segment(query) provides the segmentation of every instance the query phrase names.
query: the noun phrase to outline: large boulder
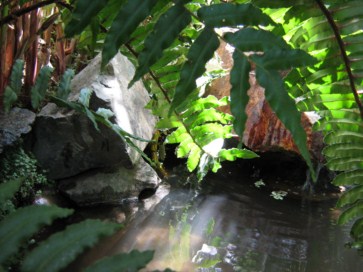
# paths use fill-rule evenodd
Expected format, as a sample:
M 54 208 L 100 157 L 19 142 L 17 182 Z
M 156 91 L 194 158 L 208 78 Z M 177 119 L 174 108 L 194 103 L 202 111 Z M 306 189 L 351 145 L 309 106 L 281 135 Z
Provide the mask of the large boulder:
M 160 179 L 152 168 L 141 157 L 140 159 L 133 168 L 120 167 L 107 171 L 95 170 L 84 173 L 68 179 L 62 180 L 59 183 L 59 189 L 64 193 L 79 206 L 108 205 L 118 205 L 122 204 L 122 200 L 134 197 L 138 197 L 142 191 L 146 190 L 155 191 L 160 183 Z
M 27 134 L 32 130 L 31 126 L 35 120 L 36 114 L 28 110 L 15 107 L 11 109 L 9 113 L 0 112 L 0 154 L 6 146 L 10 146 L 14 144 L 23 136 Z
M 126 143 L 115 133 L 110 129 L 100 124 L 100 131 L 96 130 L 90 120 L 85 116 L 77 112 L 60 108 L 53 104 L 48 104 L 39 113 L 35 124 L 32 145 L 32 151 L 43 168 L 47 170 L 51 179 L 61 179 L 74 176 L 88 170 L 119 165 L 130 168 L 139 160 L 140 154 Z M 70 100 L 78 100 L 81 88 L 89 88 L 93 91 L 90 101 L 90 109 L 95 110 L 101 107 L 110 109 L 115 113 L 114 120 L 122 129 L 138 137 L 148 140 L 152 138 L 156 119 L 145 107 L 149 100 L 149 95 L 141 81 L 135 83 L 129 90 L 127 86 L 136 70 L 128 59 L 118 53 L 110 62 L 101 74 L 101 56 L 99 55 L 83 70 L 73 79 Z M 137 147 L 143 150 L 148 143 L 134 140 Z

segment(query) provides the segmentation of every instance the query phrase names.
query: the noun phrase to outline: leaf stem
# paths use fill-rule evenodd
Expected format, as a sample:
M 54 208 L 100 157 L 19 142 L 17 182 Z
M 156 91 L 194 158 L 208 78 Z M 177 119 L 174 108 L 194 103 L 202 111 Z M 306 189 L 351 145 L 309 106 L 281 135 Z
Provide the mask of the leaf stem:
M 355 101 L 359 109 L 361 118 L 363 121 L 363 106 L 361 101 L 360 100 L 354 81 L 354 76 L 350 65 L 350 61 L 347 54 L 346 50 L 345 45 L 340 34 L 339 29 L 330 12 L 321 0 L 315 0 L 321 10 L 325 16 L 333 31 L 341 52 L 341 53 L 349 80 L 352 92 L 354 96 Z

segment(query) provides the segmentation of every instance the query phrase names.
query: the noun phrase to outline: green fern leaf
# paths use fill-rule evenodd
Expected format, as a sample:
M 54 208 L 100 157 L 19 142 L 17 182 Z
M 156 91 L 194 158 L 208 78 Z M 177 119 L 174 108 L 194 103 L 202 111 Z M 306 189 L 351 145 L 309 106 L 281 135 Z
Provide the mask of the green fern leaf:
M 5 201 L 9 200 L 14 197 L 14 195 L 19 189 L 21 185 L 25 178 L 24 177 L 13 180 L 11 180 L 5 183 L 1 183 L 0 186 L 0 206 L 5 203 Z
M 104 47 L 102 53 L 102 62 L 101 66 L 103 67 L 115 56 L 119 49 L 121 45 L 127 42 L 131 34 L 137 27 L 150 13 L 152 8 L 156 4 L 157 0 L 129 0 L 121 9 L 118 14 L 114 20 L 108 33 L 105 39 Z
M 198 146 L 194 144 L 191 149 L 187 160 L 187 167 L 190 172 L 194 171 L 198 165 L 202 152 L 202 151 Z
M 216 34 L 213 30 L 209 28 L 205 28 L 193 44 L 190 49 L 187 56 L 188 60 L 183 66 L 178 84 L 177 84 L 173 100 L 169 112 L 171 112 L 177 107 L 184 102 L 186 98 L 193 92 L 196 87 L 196 79 L 202 75 L 205 70 L 205 66 L 206 62 L 212 58 L 214 51 L 218 48 L 219 44 L 219 40 Z
M 191 17 L 189 13 L 182 4 L 177 4 L 171 8 L 164 14 L 160 18 L 156 24 L 153 31 L 146 39 L 144 43 L 144 49 L 140 54 L 138 58 L 139 65 L 131 82 L 129 83 L 129 87 L 131 86 L 145 74 L 148 72 L 150 66 L 156 63 L 162 54 L 163 50 L 169 47 L 178 36 L 181 31 L 191 22 Z
M 65 33 L 67 37 L 71 37 L 77 34 L 80 34 L 84 30 L 86 26 L 90 25 L 91 21 L 100 11 L 102 9 L 108 4 L 108 0 L 89 1 L 87 0 L 79 0 L 76 4 L 75 10 L 73 12 L 71 21 L 67 24 L 65 29 Z
M 166 141 L 166 143 L 172 144 L 176 143 L 180 143 L 183 139 L 185 137 L 189 135 L 189 134 L 186 133 L 186 130 L 184 126 L 180 127 L 176 130 L 167 136 Z
M 209 108 L 204 110 L 200 112 L 195 113 L 184 120 L 184 124 L 188 126 L 189 127 L 194 127 L 198 125 L 200 125 L 207 122 L 217 122 L 223 124 L 227 124 L 232 120 L 232 116 L 229 115 L 222 112 L 220 112 L 213 108 Z
M 34 109 L 38 109 L 38 108 L 45 97 L 47 89 L 48 89 L 48 85 L 51 75 L 53 68 L 49 66 L 44 66 L 40 71 L 35 83 L 31 90 L 31 100 L 32 106 Z
M 332 157 L 330 158 L 339 157 L 357 157 L 361 154 L 363 154 L 363 147 L 362 143 L 360 144 L 345 143 L 343 144 L 338 144 L 330 145 L 324 148 L 323 150 L 323 154 L 327 157 Z
M 89 106 L 91 96 L 93 92 L 91 89 L 87 88 L 83 88 L 80 90 L 80 94 L 78 100 L 79 103 L 88 108 Z
M 351 205 L 358 201 L 358 200 L 363 199 L 363 185 L 359 185 L 361 186 L 356 186 L 343 193 L 339 199 L 336 205 L 337 205 L 337 207 L 341 208 L 347 205 Z
M 351 232 L 350 232 L 352 237 L 357 240 L 360 239 L 360 240 L 362 239 L 363 227 L 363 217 L 356 220 L 351 228 Z M 361 245 L 362 247 L 362 244 Z
M 363 167 L 363 154 L 361 154 L 357 157 L 353 157 L 333 158 L 328 161 L 326 165 L 330 169 L 334 171 L 345 171 L 358 169 L 362 169 Z
M 95 220 L 89 219 L 77 224 L 69 225 L 64 231 L 56 233 L 37 247 L 27 255 L 22 265 L 23 271 L 58 271 L 63 268 L 64 268 L 71 262 L 85 249 L 94 245 L 103 237 L 113 234 L 116 230 L 120 229 L 120 225 L 118 224 L 103 222 L 99 220 Z
M 363 143 L 363 133 L 356 132 L 352 131 L 330 131 L 324 138 L 324 142 L 329 145 L 341 143 Z
M 264 51 L 271 50 L 275 48 L 284 49 L 291 49 L 291 47 L 280 37 L 275 36 L 275 35 L 268 31 L 261 30 L 257 30 L 252 28 L 245 28 L 233 33 L 226 33 L 224 36 L 227 42 L 233 45 L 237 48 L 242 51 L 254 51 L 252 52 L 260 51 Z
M 129 253 L 123 253 L 119 254 L 109 257 L 104 258 L 97 262 L 93 265 L 87 268 L 86 268 L 85 272 L 102 272 L 106 271 L 110 272 L 127 271 L 138 271 L 146 266 L 153 258 L 154 252 L 152 251 L 147 251 L 141 252 L 134 250 Z
M 357 217 L 362 216 L 363 214 L 363 200 L 356 202 L 355 205 L 354 205 L 343 211 L 338 220 L 338 223 L 341 224 L 345 224 L 354 219 Z
M 186 158 L 189 154 L 193 146 L 194 148 L 195 144 L 190 136 L 185 136 L 182 141 L 181 141 L 179 146 L 178 146 L 176 154 L 178 158 Z
M 23 70 L 24 66 L 24 61 L 19 59 L 18 58 L 13 65 L 11 74 L 10 78 L 10 82 L 9 86 L 6 87 L 4 93 L 4 102 L 3 100 L 5 112 L 9 112 L 9 111 L 14 103 L 18 100 L 18 95 L 20 94 L 22 85 Z
M 54 219 L 66 217 L 73 213 L 73 210 L 47 206 L 28 206 L 30 207 L 20 208 L 3 219 L 0 223 L 0 245 L 1 249 L 0 260 L 0 264 L 3 264 L 9 257 L 17 252 L 23 243 L 38 231 L 44 225 L 49 225 Z
M 61 99 L 66 100 L 67 100 L 68 97 L 71 91 L 71 81 L 75 74 L 74 70 L 68 69 L 67 69 L 64 74 L 63 74 L 58 87 L 56 96 Z
M 243 136 L 245 125 L 247 119 L 247 115 L 245 111 L 249 98 L 247 92 L 250 87 L 249 80 L 249 74 L 251 67 L 247 58 L 241 53 L 236 50 L 233 54 L 233 58 L 234 64 L 230 74 L 231 91 L 230 92 L 231 100 L 230 105 L 231 111 L 235 119 L 233 123 L 234 128 L 237 134 L 241 137 Z
M 159 120 L 156 126 L 157 129 L 168 129 L 177 128 L 181 126 L 182 124 L 176 116 L 172 116 L 169 118 L 164 118 Z
M 269 50 L 262 55 L 263 56 L 257 55 L 253 55 L 252 58 L 257 64 L 262 66 L 266 69 L 283 70 L 292 69 L 290 68 L 298 67 L 307 66 L 315 64 L 318 61 L 304 51 L 297 49 L 293 50 Z
M 259 9 L 250 4 L 238 4 L 224 3 L 222 4 L 217 4 L 209 6 L 205 6 L 199 9 L 197 14 L 203 21 L 207 26 L 212 27 L 224 27 L 229 26 L 248 25 L 252 26 L 265 25 L 263 26 L 271 25 L 275 25 L 274 21 L 270 17 L 265 14 Z
M 232 148 L 230 149 L 223 149 L 219 152 L 219 156 L 221 160 L 235 161 L 237 158 L 250 159 L 259 157 L 257 154 L 252 151 L 246 149 L 242 149 Z
M 352 185 L 363 185 L 363 169 L 358 169 L 354 170 L 341 173 L 336 176 L 333 181 L 333 184 L 337 186 Z
M 192 115 L 196 112 L 201 111 L 212 108 L 218 108 L 216 107 L 226 106 L 228 103 L 228 97 L 224 97 L 220 99 L 212 95 L 208 95 L 208 96 L 204 98 L 200 98 L 189 102 L 187 106 L 185 111 L 183 113 L 183 117 L 188 117 Z
M 293 100 L 289 96 L 284 87 L 284 83 L 277 71 L 266 70 L 261 68 L 262 67 L 257 66 L 256 71 L 256 77 L 261 86 L 265 88 L 265 93 L 266 99 L 271 107 L 274 111 L 278 117 L 293 136 L 294 141 L 298 148 L 302 156 L 308 164 L 311 173 L 315 173 L 311 161 L 309 152 L 307 147 L 306 138 L 306 134 L 301 124 L 301 115 L 298 111 Z
M 12 70 L 10 78 L 10 86 L 14 92 L 18 95 L 20 94 L 22 86 L 22 82 L 24 65 L 24 61 L 20 59 L 17 59 L 13 65 L 12 68 Z
M 18 96 L 14 90 L 9 86 L 8 85 L 5 89 L 4 94 L 4 102 L 3 100 L 5 112 L 9 112 L 11 108 L 18 99 Z

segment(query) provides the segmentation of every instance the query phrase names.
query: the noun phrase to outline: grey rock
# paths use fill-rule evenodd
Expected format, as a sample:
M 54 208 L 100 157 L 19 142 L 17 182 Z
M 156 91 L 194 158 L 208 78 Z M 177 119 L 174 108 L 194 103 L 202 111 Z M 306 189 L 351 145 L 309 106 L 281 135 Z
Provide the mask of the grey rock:
M 127 198 L 137 198 L 141 191 L 148 189 L 156 189 L 160 183 L 160 179 L 152 168 L 141 158 L 140 159 L 133 168 L 129 169 L 122 166 L 108 172 L 92 170 L 68 179 L 62 180 L 59 183 L 59 189 L 78 205 L 81 206 L 106 205 L 120 205 Z
M 32 128 L 31 127 L 35 119 L 36 115 L 32 112 L 26 109 L 17 108 L 15 107 L 8 113 L 0 112 L 0 153 L 2 153 L 4 147 L 12 145 L 18 141 L 21 137 L 21 136 L 30 132 Z
M 100 124 L 100 133 L 96 130 L 88 118 L 76 112 L 62 109 L 53 104 L 48 104 L 41 111 L 35 124 L 32 151 L 42 167 L 49 171 L 49 178 L 60 179 L 71 177 L 91 169 L 122 165 L 127 168 L 131 167 L 140 159 L 140 154 L 126 143 L 115 133 L 110 129 Z M 145 107 L 149 100 L 149 96 L 142 82 L 136 82 L 132 88 L 128 89 L 127 85 L 131 81 L 135 68 L 127 58 L 118 53 L 110 62 L 102 73 L 100 68 L 101 56 L 98 56 L 72 80 L 72 92 L 70 96 L 71 101 L 77 101 L 81 88 L 90 88 L 93 92 L 90 101 L 90 108 L 96 111 L 99 107 L 110 109 L 115 113 L 114 120 L 122 129 L 136 136 L 147 140 L 151 140 L 156 121 L 155 117 Z M 148 143 L 142 141 L 132 140 L 142 151 Z

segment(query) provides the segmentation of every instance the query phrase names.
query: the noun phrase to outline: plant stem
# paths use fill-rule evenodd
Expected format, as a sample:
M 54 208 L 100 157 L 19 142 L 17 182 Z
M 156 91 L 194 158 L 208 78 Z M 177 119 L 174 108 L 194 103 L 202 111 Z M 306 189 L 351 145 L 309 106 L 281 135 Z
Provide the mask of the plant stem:
M 315 0 L 321 10 L 324 14 L 333 31 L 338 43 L 344 63 L 348 76 L 351 89 L 354 96 L 355 101 L 359 109 L 361 118 L 363 121 L 363 106 L 361 101 L 360 100 L 354 81 L 354 76 L 352 70 L 351 71 L 350 61 L 347 54 L 346 50 L 345 45 L 340 34 L 339 29 L 331 14 L 327 8 L 322 1 L 323 0 Z

